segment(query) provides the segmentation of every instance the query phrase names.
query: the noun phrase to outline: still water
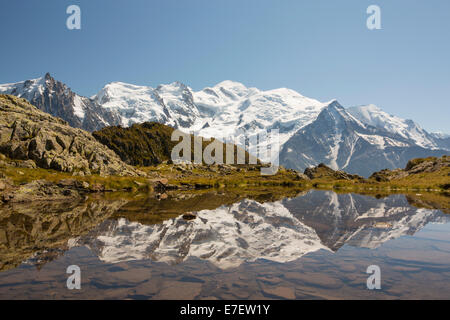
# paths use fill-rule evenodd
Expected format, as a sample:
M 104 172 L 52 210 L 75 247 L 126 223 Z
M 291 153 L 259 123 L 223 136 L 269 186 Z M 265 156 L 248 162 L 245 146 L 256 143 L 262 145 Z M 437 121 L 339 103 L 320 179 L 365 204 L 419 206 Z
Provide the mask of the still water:
M 90 199 L 76 203 L 57 203 L 17 204 L 0 207 L 0 299 L 400 299 L 450 299 L 450 215 L 439 210 L 414 206 L 406 195 L 392 195 L 381 198 L 355 194 L 338 194 L 331 191 L 308 191 L 288 198 L 265 196 L 249 198 L 224 192 L 172 195 L 160 201 L 152 197 L 140 197 L 133 199 L 109 198 Z M 72 264 L 81 268 L 81 290 L 67 290 L 67 268 Z M 366 269 L 372 265 L 379 266 L 381 271 L 381 290 L 368 290 Z M 189 211 L 197 215 L 194 220 L 186 220 L 182 215 Z

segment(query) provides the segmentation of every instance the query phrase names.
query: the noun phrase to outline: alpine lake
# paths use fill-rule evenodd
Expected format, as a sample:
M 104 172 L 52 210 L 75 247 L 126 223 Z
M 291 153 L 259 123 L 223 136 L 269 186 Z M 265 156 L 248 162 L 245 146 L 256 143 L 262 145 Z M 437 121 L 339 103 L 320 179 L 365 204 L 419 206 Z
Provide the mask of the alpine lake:
M 247 194 L 242 190 L 211 189 L 193 192 L 172 192 L 162 199 L 150 194 L 112 194 L 88 197 L 80 201 L 60 202 L 19 203 L 0 206 L 0 299 L 280 299 L 450 299 L 450 217 L 447 197 L 442 201 L 430 201 L 421 194 L 392 194 L 372 195 L 319 190 L 290 190 L 273 192 L 269 189 Z M 71 287 L 71 278 L 78 267 L 79 289 Z M 378 287 L 372 283 L 374 268 L 378 270 Z

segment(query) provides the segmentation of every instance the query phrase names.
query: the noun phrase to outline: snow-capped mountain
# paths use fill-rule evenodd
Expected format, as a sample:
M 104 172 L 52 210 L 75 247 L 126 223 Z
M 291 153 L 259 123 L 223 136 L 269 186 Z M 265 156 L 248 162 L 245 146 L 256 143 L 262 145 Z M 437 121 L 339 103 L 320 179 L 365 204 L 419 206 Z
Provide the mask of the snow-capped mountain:
M 434 140 L 439 147 L 445 150 L 450 150 L 450 135 L 448 134 L 437 132 L 439 133 L 431 133 L 431 135 L 434 139 Z
M 413 141 L 416 145 L 424 148 L 435 149 L 440 148 L 436 142 L 434 137 L 419 126 L 418 124 L 411 120 L 406 120 L 393 115 L 390 115 L 374 105 L 368 105 L 366 106 L 360 106 L 347 108 L 346 111 L 362 122 L 369 125 L 386 130 L 392 133 L 397 134 L 406 139 Z
M 121 126 L 129 126 L 135 123 L 140 123 L 148 121 L 155 121 L 178 128 L 182 128 L 187 129 L 194 125 L 201 115 L 194 103 L 191 89 L 181 83 L 177 82 L 167 85 L 161 85 L 154 89 L 150 87 L 133 85 L 120 82 L 114 82 L 107 85 L 96 95 L 91 98 L 105 109 L 119 115 Z
M 335 252 L 345 244 L 353 246 L 373 249 L 390 240 L 406 235 L 413 235 L 429 223 L 449 223 L 449 218 L 438 210 L 420 209 L 410 206 L 404 195 L 394 195 L 384 199 L 352 194 L 339 194 L 329 191 L 310 191 L 295 198 L 269 203 L 262 203 L 247 199 L 228 206 L 223 206 L 216 209 L 198 211 L 196 220 L 186 221 L 181 217 L 170 219 L 158 224 L 149 225 L 136 221 L 130 221 L 123 217 L 106 221 L 87 235 L 70 241 L 71 246 L 86 246 L 106 263 L 117 263 L 125 261 L 150 259 L 171 264 L 181 263 L 190 257 L 206 260 L 223 269 L 237 267 L 243 263 L 263 259 L 283 263 L 297 260 L 306 254 L 322 249 Z
M 390 169 L 404 167 L 410 159 L 420 157 L 441 156 L 449 152 L 444 150 L 434 149 L 426 149 L 418 145 L 412 137 L 413 133 L 398 132 L 380 127 L 376 127 L 359 120 L 340 105 L 336 100 L 324 108 L 315 121 L 299 130 L 284 144 L 280 153 L 280 163 L 287 167 L 302 170 L 307 167 L 313 166 L 319 163 L 324 163 L 334 169 L 341 169 L 353 173 L 368 176 L 372 173 L 386 168 Z M 359 113 L 353 112 L 366 121 L 370 114 L 366 117 L 361 117 Z M 419 135 L 415 135 L 414 139 L 419 139 Z
M 248 88 L 239 82 L 224 81 L 211 88 L 207 88 L 194 93 L 194 101 L 196 105 L 210 114 L 209 120 L 199 128 L 193 128 L 201 131 L 202 136 L 238 136 L 238 130 L 249 131 L 279 129 L 281 143 L 285 142 L 295 131 L 313 121 L 326 104 L 303 96 L 295 91 L 284 88 L 266 91 L 262 91 L 255 88 Z
M 450 134 L 446 134 L 441 132 L 432 132 L 434 133 L 430 133 L 433 138 L 438 139 L 446 139 L 450 138 Z
M 106 126 L 116 124 L 119 120 L 116 114 L 111 113 L 90 99 L 79 95 L 73 92 L 64 84 L 55 80 L 48 72 L 45 76 L 35 79 L 14 83 L 0 85 L 0 93 L 14 95 L 26 99 L 32 104 L 41 110 L 57 117 L 64 119 L 73 127 L 82 128 L 89 131 L 94 131 Z
M 239 82 L 224 81 L 211 88 L 206 88 L 199 92 L 194 93 L 194 102 L 203 110 L 208 110 L 210 116 L 203 125 L 192 129 L 200 135 L 206 137 L 216 137 L 220 139 L 234 138 L 233 142 L 239 145 L 243 145 L 245 140 L 256 141 L 256 137 L 261 133 L 270 133 L 272 129 L 277 129 L 279 133 L 279 144 L 283 145 L 296 131 L 314 120 L 326 104 L 304 96 L 292 90 L 284 88 L 266 91 L 262 91 L 255 88 L 247 88 Z M 250 143 L 247 147 L 249 152 L 264 161 L 271 161 L 270 155 L 257 154 L 257 148 L 269 144 L 269 140 L 262 138 L 256 143 Z M 280 150 L 274 149 L 272 155 Z
M 47 73 L 44 77 L 12 84 L 0 85 L 0 93 L 12 94 L 25 98 L 42 110 L 66 120 L 70 125 L 92 131 L 111 125 L 127 126 L 148 121 L 156 121 L 197 135 L 225 140 L 243 146 L 245 139 L 256 142 L 255 136 L 278 128 L 279 136 L 280 163 L 287 167 L 302 170 L 309 166 L 314 166 L 322 162 L 336 169 L 342 169 L 365 176 L 376 170 L 404 167 L 410 158 L 446 154 L 450 149 L 450 138 L 442 134 L 430 134 L 414 122 L 390 115 L 373 105 L 330 110 L 338 103 L 334 101 L 324 103 L 301 95 L 295 91 L 284 88 L 265 91 L 247 87 L 239 82 L 226 81 L 196 92 L 188 86 L 179 82 L 159 86 L 155 88 L 118 82 L 109 83 L 95 95 L 90 98 L 80 96 L 73 92 L 64 84 L 54 79 Z M 256 154 L 257 149 L 268 144 L 268 139 L 260 139 L 257 143 L 246 146 L 249 152 L 266 162 L 272 159 L 267 155 Z
M 262 91 L 255 88 L 247 88 L 241 83 L 229 81 L 224 81 L 214 86 L 196 92 L 184 84 L 177 82 L 166 85 L 160 85 L 156 89 L 149 87 L 132 85 L 118 82 L 108 84 L 96 95 L 91 98 L 104 108 L 119 115 L 123 126 L 149 121 L 157 121 L 207 138 L 214 137 L 223 140 L 231 137 L 235 143 L 243 140 L 244 135 L 248 138 L 255 136 L 260 132 L 279 128 L 281 144 L 287 141 L 298 129 L 314 120 L 320 111 L 326 104 L 303 96 L 292 90 L 286 89 L 279 89 L 267 91 Z

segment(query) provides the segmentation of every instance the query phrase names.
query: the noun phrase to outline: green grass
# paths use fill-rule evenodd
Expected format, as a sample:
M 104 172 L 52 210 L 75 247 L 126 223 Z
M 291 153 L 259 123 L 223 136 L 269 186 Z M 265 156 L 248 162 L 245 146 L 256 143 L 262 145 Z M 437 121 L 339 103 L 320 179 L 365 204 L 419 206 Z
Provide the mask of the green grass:
M 261 175 L 261 165 L 246 165 L 236 166 L 236 170 L 214 172 L 204 166 L 192 168 L 187 175 L 176 170 L 174 166 L 162 164 L 157 166 L 149 167 L 139 167 L 140 170 L 150 174 L 158 174 L 167 178 L 171 184 L 180 185 L 197 185 L 213 187 L 228 187 L 251 186 L 270 186 L 301 187 L 309 184 L 303 180 L 299 180 L 294 172 L 282 169 L 279 170 L 277 174 L 268 176 Z
M 19 185 L 34 181 L 35 180 L 45 180 L 57 183 L 61 180 L 66 179 L 73 179 L 80 181 L 88 182 L 91 188 L 94 190 L 96 185 L 100 185 L 104 187 L 106 191 L 133 191 L 135 192 L 140 190 L 145 191 L 150 191 L 152 187 L 147 178 L 137 177 L 127 177 L 111 176 L 105 177 L 97 175 L 83 176 L 85 177 L 75 176 L 71 174 L 48 169 L 43 169 L 39 168 L 35 169 L 25 168 L 13 168 L 10 167 L 6 168 L 0 168 L 0 172 L 4 174 L 14 182 L 14 184 Z
M 155 122 L 146 122 L 139 124 L 135 124 L 126 128 L 119 126 L 106 127 L 98 131 L 93 132 L 93 136 L 101 143 L 113 150 L 122 160 L 128 164 L 136 166 L 150 166 L 164 163 L 171 163 L 171 154 L 173 149 L 179 142 L 171 139 L 173 133 L 175 129 L 169 126 Z M 190 158 L 193 159 L 194 151 L 194 135 L 188 135 L 190 138 Z M 211 141 L 202 139 L 202 153 L 205 148 L 216 140 L 212 137 Z M 233 145 L 234 160 L 237 161 L 237 147 Z M 224 156 L 226 153 L 226 145 L 220 142 Z M 244 151 L 247 164 L 249 161 L 249 154 Z
M 150 177 L 128 177 L 110 176 L 106 177 L 97 175 L 83 176 L 72 176 L 72 174 L 42 168 L 32 169 L 7 166 L 0 167 L 0 171 L 12 180 L 16 184 L 22 184 L 36 180 L 43 179 L 54 182 L 64 179 L 74 179 L 87 182 L 92 186 L 101 184 L 107 191 L 151 191 L 153 184 L 152 179 L 164 177 L 168 179 L 170 184 L 191 188 L 234 188 L 255 187 L 259 188 L 270 187 L 284 187 L 300 189 L 309 189 L 314 188 L 318 189 L 352 191 L 360 192 L 367 191 L 410 192 L 419 191 L 436 191 L 443 192 L 448 191 L 450 178 L 450 167 L 445 167 L 436 172 L 415 174 L 402 179 L 394 180 L 390 182 L 378 182 L 372 179 L 358 180 L 333 180 L 325 178 L 310 180 L 300 180 L 294 171 L 281 168 L 275 175 L 265 176 L 260 174 L 261 165 L 244 165 L 236 166 L 234 170 L 225 169 L 221 170 L 216 166 L 209 168 L 205 166 L 195 166 L 190 170 L 177 170 L 178 165 L 162 164 L 156 166 L 138 167 L 138 169 L 147 173 Z

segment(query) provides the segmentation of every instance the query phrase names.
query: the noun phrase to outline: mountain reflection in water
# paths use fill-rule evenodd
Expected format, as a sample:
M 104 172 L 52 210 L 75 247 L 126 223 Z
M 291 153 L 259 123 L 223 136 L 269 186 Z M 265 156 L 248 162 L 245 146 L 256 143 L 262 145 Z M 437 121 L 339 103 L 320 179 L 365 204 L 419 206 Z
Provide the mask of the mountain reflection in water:
M 332 294 L 334 285 L 341 281 L 351 288 L 357 284 L 362 291 L 365 285 L 364 267 L 356 268 L 373 253 L 384 252 L 383 257 L 372 258 L 379 264 L 396 262 L 394 269 L 418 272 L 422 269 L 428 272 L 430 268 L 438 271 L 442 287 L 439 292 L 449 298 L 450 235 L 445 227 L 425 257 L 418 247 L 415 255 L 409 242 L 402 243 L 403 236 L 413 236 L 429 223 L 438 223 L 448 227 L 450 216 L 438 210 L 414 207 L 404 195 L 391 195 L 383 199 L 355 194 L 338 194 L 331 191 L 309 191 L 295 197 L 272 201 L 232 198 L 217 193 L 193 195 L 160 201 L 147 199 L 129 201 L 100 199 L 76 204 L 42 204 L 36 207 L 21 204 L 0 208 L 0 258 L 0 298 L 23 297 L 15 291 L 9 281 L 11 275 L 22 286 L 33 286 L 27 283 L 31 266 L 37 266 L 33 273 L 50 273 L 44 277 L 53 284 L 60 282 L 52 297 L 72 297 L 70 292 L 59 293 L 65 283 L 63 266 L 55 273 L 56 266 L 64 261 L 65 265 L 76 264 L 101 278 L 93 279 L 84 286 L 96 288 L 90 293 L 85 292 L 83 297 L 88 297 L 99 289 L 103 294 L 93 298 L 179 298 L 178 291 L 187 285 L 192 287 L 184 298 L 207 297 L 211 294 L 218 298 L 318 298 L 339 297 Z M 240 283 L 233 290 L 217 287 L 219 279 L 240 269 Z M 152 274 L 152 285 L 161 287 L 138 291 L 132 280 L 145 271 Z M 119 271 L 125 277 L 108 284 L 101 284 L 108 275 L 112 277 Z M 381 247 L 396 238 L 402 246 L 386 251 Z M 195 211 L 196 219 L 186 221 L 181 214 L 187 211 Z M 332 278 L 326 273 L 337 265 L 344 268 Z M 356 272 L 359 282 L 352 283 L 346 272 Z M 45 297 L 45 284 L 41 284 L 39 294 L 29 297 Z M 255 288 L 246 283 L 247 277 L 255 277 Z M 383 298 L 395 297 L 395 290 L 390 289 Z M 312 271 L 304 267 L 303 263 L 311 263 Z M 397 254 L 407 260 L 406 264 L 400 261 Z M 300 278 L 304 282 L 299 286 L 294 285 Z M 270 280 L 274 272 L 278 280 Z M 348 297 L 358 298 L 349 292 Z M 106 269 L 101 277 L 98 272 Z

